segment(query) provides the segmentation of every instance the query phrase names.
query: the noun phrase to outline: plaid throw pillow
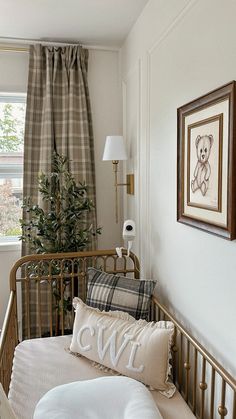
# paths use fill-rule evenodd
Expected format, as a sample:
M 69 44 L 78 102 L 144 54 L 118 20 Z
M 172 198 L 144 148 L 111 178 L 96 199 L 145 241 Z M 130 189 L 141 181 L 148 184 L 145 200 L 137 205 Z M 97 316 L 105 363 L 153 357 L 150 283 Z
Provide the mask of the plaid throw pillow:
M 107 273 L 93 268 L 88 268 L 88 276 L 87 297 L 86 304 L 92 307 L 107 311 L 112 310 L 119 310 L 127 312 L 136 319 L 148 319 L 149 315 L 150 299 L 154 289 L 156 282 L 152 280 L 144 280 L 132 279 Z

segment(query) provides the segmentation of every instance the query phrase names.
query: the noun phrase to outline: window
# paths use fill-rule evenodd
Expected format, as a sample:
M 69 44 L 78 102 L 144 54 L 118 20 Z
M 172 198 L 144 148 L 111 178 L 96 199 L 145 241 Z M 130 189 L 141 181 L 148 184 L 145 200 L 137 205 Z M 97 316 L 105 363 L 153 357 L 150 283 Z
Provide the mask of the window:
M 21 234 L 21 230 L 19 220 L 22 216 L 23 180 L 23 147 L 26 101 L 26 95 L 6 95 L 0 94 L 0 242 L 7 241 L 13 241 Z

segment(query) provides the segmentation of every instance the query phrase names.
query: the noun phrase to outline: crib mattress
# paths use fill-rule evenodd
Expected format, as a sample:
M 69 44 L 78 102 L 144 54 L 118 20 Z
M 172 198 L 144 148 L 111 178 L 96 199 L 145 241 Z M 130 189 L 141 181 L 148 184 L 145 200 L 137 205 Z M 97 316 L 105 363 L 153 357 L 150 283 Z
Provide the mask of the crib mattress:
M 49 390 L 58 385 L 81 380 L 86 380 L 104 376 L 110 374 L 93 367 L 90 361 L 83 357 L 75 357 L 68 352 L 71 340 L 71 336 L 59 336 L 59 337 L 25 340 L 16 347 L 10 388 L 8 397 L 17 419 L 32 419 L 35 407 L 40 398 Z M 150 391 L 164 419 L 191 419 L 195 418 L 191 411 L 178 391 L 171 399 L 168 399 L 156 391 Z

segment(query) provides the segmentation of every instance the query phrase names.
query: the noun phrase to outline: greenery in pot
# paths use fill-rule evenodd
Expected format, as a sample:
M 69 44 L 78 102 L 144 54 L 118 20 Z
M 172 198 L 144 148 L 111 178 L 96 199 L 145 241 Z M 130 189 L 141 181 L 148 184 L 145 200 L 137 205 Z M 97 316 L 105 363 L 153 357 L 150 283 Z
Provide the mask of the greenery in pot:
M 84 216 L 86 212 L 90 212 L 94 207 L 93 203 L 86 195 L 87 188 L 85 184 L 80 183 L 78 186 L 69 170 L 68 158 L 53 152 L 52 172 L 49 176 L 42 172 L 39 176 L 39 191 L 42 197 L 43 201 L 47 203 L 48 210 L 45 210 L 37 204 L 33 204 L 31 198 L 24 198 L 23 208 L 29 215 L 27 220 L 20 220 L 22 229 L 21 241 L 29 244 L 31 250 L 38 253 L 74 252 L 84 250 L 89 244 L 93 236 L 102 233 L 100 228 L 94 229 L 92 225 L 88 227 Z
M 31 197 L 24 198 L 23 210 L 27 212 L 28 216 L 26 220 L 20 220 L 22 229 L 21 240 L 29 245 L 31 251 L 38 253 L 76 252 L 84 250 L 89 244 L 93 237 L 101 233 L 101 228 L 94 229 L 92 225 L 88 227 L 85 216 L 87 212 L 91 212 L 95 205 L 87 196 L 87 186 L 83 183 L 77 185 L 69 169 L 69 161 L 67 157 L 57 154 L 59 153 L 53 152 L 52 172 L 49 176 L 42 172 L 39 176 L 39 191 L 45 204 L 46 210 L 39 205 L 32 202 Z M 64 294 L 63 309 L 65 313 L 72 309 L 71 298 L 66 289 L 70 281 L 64 280 Z M 56 308 L 60 309 L 61 300 L 60 293 L 56 281 L 54 284 L 54 294 L 56 301 Z M 53 274 L 57 274 L 57 268 L 55 265 Z M 68 265 L 68 272 L 70 268 Z

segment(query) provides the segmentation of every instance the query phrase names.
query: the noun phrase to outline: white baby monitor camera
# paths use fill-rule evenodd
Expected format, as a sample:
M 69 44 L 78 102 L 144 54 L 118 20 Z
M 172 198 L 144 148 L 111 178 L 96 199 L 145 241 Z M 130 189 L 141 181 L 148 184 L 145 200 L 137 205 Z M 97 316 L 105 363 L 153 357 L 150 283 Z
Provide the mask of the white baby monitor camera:
M 136 233 L 135 226 L 135 222 L 132 220 L 126 220 L 123 225 L 123 238 L 126 243 L 127 240 L 127 256 L 129 257 L 133 241 L 135 239 Z M 122 257 L 122 249 L 125 249 L 122 247 L 117 247 L 116 250 L 118 256 L 121 257 Z
M 135 222 L 132 220 L 127 220 L 124 222 L 123 229 L 123 239 L 128 242 L 127 249 L 127 256 L 129 256 L 133 241 L 135 238 L 136 233 L 135 228 Z
M 123 238 L 124 240 L 133 241 L 135 237 L 136 234 L 135 229 L 135 222 L 132 220 L 127 220 L 124 222 L 123 229 Z

